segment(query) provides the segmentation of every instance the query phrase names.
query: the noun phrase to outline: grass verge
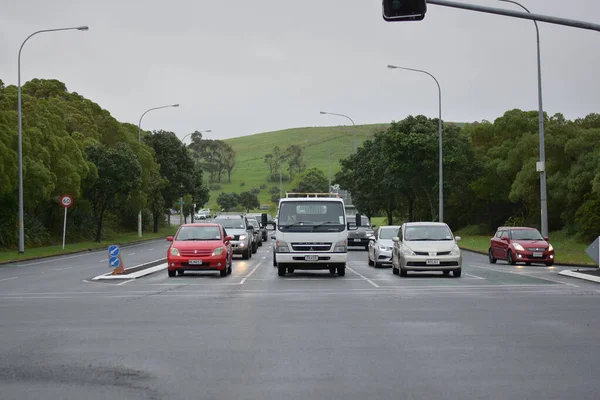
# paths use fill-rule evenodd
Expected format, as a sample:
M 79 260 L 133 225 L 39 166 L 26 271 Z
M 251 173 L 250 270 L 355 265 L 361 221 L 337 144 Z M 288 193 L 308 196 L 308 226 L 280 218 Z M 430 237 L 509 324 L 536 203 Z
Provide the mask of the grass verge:
M 585 252 L 588 245 L 566 237 L 562 232 L 555 232 L 550 234 L 550 243 L 554 246 L 556 259 L 554 260 L 558 264 L 573 264 L 594 266 L 593 260 L 590 259 Z M 454 234 L 463 238 L 459 243 L 460 248 L 468 250 L 472 250 L 487 253 L 489 246 L 491 236 L 484 236 L 464 235 L 459 231 Z
M 25 248 L 25 254 L 19 254 L 17 250 L 12 249 L 8 250 L 0 250 L 0 263 L 19 261 L 41 258 L 52 256 L 76 253 L 78 252 L 106 248 L 112 244 L 117 244 L 122 245 L 136 242 L 143 240 L 162 238 L 175 233 L 178 226 L 160 228 L 158 233 L 154 233 L 144 232 L 142 239 L 139 238 L 136 232 L 117 233 L 110 235 L 100 243 L 92 241 L 73 243 L 67 243 L 63 251 L 62 244 L 32 248 Z

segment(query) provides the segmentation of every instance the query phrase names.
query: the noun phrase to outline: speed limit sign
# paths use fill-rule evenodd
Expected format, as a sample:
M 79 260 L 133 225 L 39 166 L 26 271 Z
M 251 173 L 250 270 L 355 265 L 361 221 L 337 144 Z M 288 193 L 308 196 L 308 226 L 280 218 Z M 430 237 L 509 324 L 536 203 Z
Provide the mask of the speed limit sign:
M 73 200 L 71 196 L 69 195 L 63 195 L 60 199 L 61 204 L 64 208 L 68 208 L 73 204 Z

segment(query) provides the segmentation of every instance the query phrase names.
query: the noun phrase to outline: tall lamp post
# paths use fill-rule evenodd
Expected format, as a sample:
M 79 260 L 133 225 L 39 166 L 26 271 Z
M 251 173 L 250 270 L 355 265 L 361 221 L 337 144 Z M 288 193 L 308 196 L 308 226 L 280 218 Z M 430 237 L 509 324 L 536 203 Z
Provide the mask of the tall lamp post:
M 357 146 L 356 127 L 354 122 L 349 116 L 342 114 L 334 113 L 322 111 L 320 111 L 320 114 L 325 115 L 332 115 L 337 116 L 344 117 L 350 120 L 354 127 L 354 152 L 355 154 L 357 150 Z
M 546 173 L 545 162 L 545 142 L 543 101 L 542 92 L 541 52 L 540 49 L 540 35 L 537 22 L 533 20 L 536 29 L 537 47 L 537 64 L 538 86 L 538 99 L 539 113 L 538 117 L 539 123 L 539 162 L 536 166 L 536 170 L 540 173 L 540 191 L 541 213 L 541 224 L 542 236 L 547 237 L 548 235 L 548 222 L 547 199 Z M 515 4 L 530 14 L 532 13 L 524 6 L 518 2 L 513 0 L 500 0 L 498 1 Z
M 439 150 L 439 212 L 439 222 L 443 222 L 443 211 L 444 207 L 443 196 L 443 143 L 442 138 L 443 138 L 442 115 L 442 99 L 441 88 L 439 83 L 437 79 L 430 73 L 426 71 L 422 70 L 403 67 L 392 65 L 386 66 L 390 69 L 400 69 L 410 71 L 423 73 L 429 75 L 436 83 L 438 87 L 439 99 L 439 115 L 438 122 Z
M 54 32 L 70 30 L 74 30 L 85 31 L 89 30 L 88 26 L 80 26 L 76 27 L 71 27 L 40 30 L 29 35 L 23 42 L 20 47 L 18 54 L 18 166 L 19 194 L 18 192 L 19 213 L 18 217 L 19 221 L 19 253 L 24 254 L 24 212 L 23 189 L 23 169 L 22 146 L 22 106 L 21 83 L 21 52 L 26 42 L 33 36 L 40 33 Z
M 151 108 L 145 111 L 141 116 L 138 125 L 138 142 L 141 146 L 141 125 L 143 117 L 149 112 L 155 110 L 172 107 L 179 107 L 179 104 L 171 104 L 173 105 L 168 105 L 157 107 Z M 142 235 L 142 212 L 141 207 L 138 214 L 138 235 L 141 239 Z

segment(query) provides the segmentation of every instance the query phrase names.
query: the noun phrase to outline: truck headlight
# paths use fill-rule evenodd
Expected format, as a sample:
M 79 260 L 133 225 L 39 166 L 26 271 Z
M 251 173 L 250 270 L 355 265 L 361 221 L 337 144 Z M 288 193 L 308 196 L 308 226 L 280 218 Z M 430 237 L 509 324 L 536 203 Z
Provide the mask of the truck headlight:
M 287 253 L 289 252 L 289 248 L 286 242 L 285 242 L 281 240 L 277 240 L 276 243 L 275 251 L 279 253 Z
M 345 240 L 341 241 L 336 243 L 334 248 L 334 252 L 339 253 L 346 253 L 347 251 L 347 241 Z
M 217 256 L 222 255 L 225 249 L 224 247 L 218 247 L 213 251 L 212 256 Z
M 174 247 L 171 247 L 170 252 L 171 255 L 174 256 L 180 256 L 180 253 L 178 249 Z

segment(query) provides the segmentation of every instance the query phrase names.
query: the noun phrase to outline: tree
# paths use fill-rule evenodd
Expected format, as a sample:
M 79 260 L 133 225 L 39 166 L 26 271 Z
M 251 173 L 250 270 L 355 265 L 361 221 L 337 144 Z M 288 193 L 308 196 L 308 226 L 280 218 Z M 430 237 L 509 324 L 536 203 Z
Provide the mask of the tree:
M 256 194 L 246 191 L 248 192 L 242 192 L 239 196 L 239 204 L 244 207 L 244 209 L 248 212 L 253 209 L 256 209 L 260 207 L 260 203 L 258 198 Z
M 141 168 L 134 153 L 129 146 L 124 143 L 119 143 L 113 148 L 108 148 L 102 145 L 97 145 L 89 147 L 87 153 L 88 159 L 93 162 L 96 168 L 96 174 L 91 179 L 86 196 L 92 201 L 93 212 L 96 222 L 96 230 L 95 241 L 101 242 L 103 219 L 106 211 L 116 204 L 117 195 L 128 197 L 132 191 L 138 188 L 141 182 Z
M 311 168 L 296 176 L 296 177 L 293 183 L 293 191 L 301 193 L 322 193 L 329 192 L 328 187 L 328 179 L 325 175 L 320 169 L 316 168 Z
M 235 193 L 226 193 L 222 192 L 218 197 L 217 199 L 217 203 L 221 208 L 223 211 L 227 212 L 233 210 L 239 203 L 239 198 L 237 194 Z
M 306 163 L 303 156 L 303 149 L 298 145 L 290 145 L 285 151 L 281 158 L 288 162 L 288 170 L 292 179 L 295 174 L 303 172 L 306 168 Z

